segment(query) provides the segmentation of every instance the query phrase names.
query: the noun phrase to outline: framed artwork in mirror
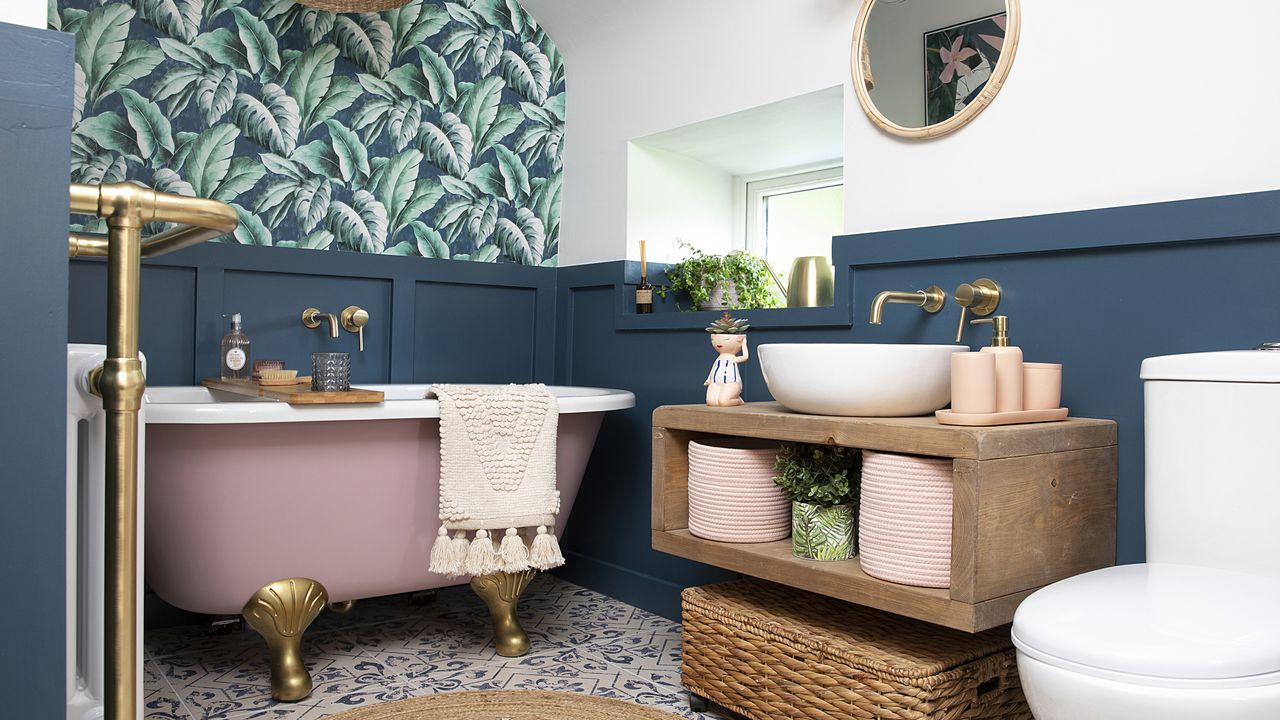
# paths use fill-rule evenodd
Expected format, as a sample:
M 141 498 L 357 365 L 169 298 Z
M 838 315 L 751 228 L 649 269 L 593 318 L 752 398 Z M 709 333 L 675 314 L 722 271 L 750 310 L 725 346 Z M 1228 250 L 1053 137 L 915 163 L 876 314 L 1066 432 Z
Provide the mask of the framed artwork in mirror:
M 1000 13 L 924 33 L 925 92 L 926 124 L 933 125 L 944 121 L 958 114 L 981 95 L 997 66 L 1004 45 L 1007 13 Z

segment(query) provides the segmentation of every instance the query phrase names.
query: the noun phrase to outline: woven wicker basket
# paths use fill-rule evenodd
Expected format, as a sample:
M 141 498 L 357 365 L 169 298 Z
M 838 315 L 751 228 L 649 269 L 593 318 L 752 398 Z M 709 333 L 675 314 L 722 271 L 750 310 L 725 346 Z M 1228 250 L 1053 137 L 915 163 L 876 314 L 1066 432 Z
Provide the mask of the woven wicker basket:
M 742 580 L 683 591 L 683 683 L 691 692 L 754 720 L 783 718 L 941 720 L 1032 720 L 1018 680 L 1015 655 L 1006 626 L 972 635 L 757 580 Z

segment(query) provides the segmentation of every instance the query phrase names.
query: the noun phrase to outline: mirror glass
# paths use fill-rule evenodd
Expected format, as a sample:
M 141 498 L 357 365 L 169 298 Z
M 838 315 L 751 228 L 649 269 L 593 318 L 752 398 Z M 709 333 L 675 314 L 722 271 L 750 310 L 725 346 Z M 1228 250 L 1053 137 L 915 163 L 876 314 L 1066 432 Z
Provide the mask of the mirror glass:
M 951 131 L 966 123 L 991 102 L 1007 74 L 1016 48 L 1018 15 L 1017 0 L 868 0 L 862 8 L 854 41 L 853 70 L 855 89 L 868 115 L 885 130 L 909 137 L 929 137 Z

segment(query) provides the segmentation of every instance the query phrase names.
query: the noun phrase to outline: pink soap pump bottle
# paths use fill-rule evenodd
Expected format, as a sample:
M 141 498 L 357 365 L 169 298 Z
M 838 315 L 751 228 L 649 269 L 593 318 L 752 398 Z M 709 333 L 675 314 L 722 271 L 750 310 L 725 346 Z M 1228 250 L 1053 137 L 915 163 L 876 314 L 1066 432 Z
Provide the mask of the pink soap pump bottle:
M 1010 345 L 1007 316 L 997 315 L 989 318 L 970 320 L 971 324 L 991 324 L 993 331 L 991 346 L 982 348 L 981 352 L 995 354 L 996 412 L 1010 412 L 1023 410 L 1023 351 L 1018 347 Z

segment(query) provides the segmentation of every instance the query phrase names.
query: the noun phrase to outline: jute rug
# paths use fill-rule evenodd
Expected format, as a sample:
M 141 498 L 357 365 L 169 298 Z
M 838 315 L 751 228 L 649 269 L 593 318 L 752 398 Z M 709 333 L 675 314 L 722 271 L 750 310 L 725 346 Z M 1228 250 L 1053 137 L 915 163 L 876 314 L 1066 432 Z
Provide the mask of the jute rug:
M 676 716 L 632 703 L 580 694 L 539 691 L 472 691 L 443 693 L 353 710 L 334 716 L 331 720 L 671 720 Z

